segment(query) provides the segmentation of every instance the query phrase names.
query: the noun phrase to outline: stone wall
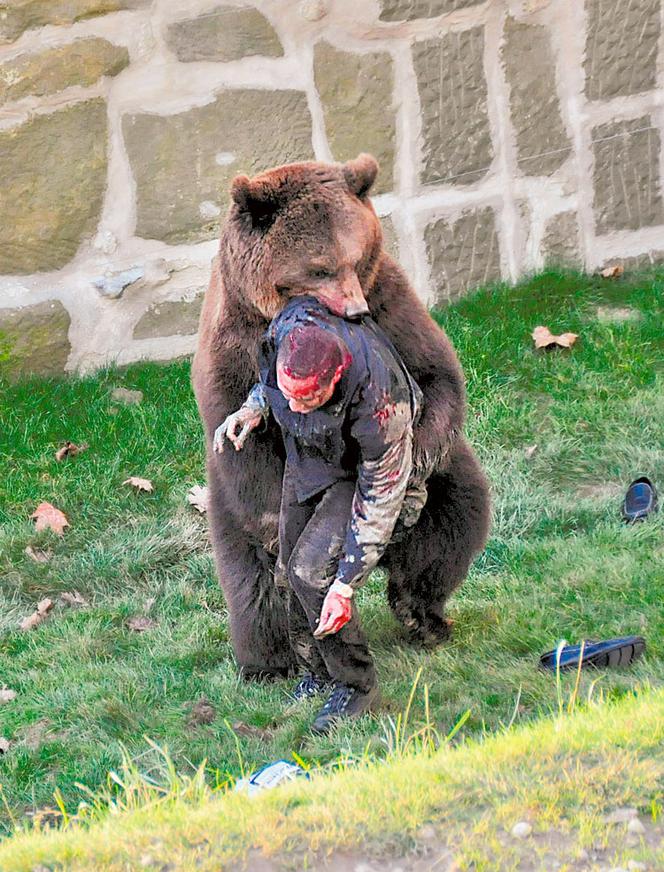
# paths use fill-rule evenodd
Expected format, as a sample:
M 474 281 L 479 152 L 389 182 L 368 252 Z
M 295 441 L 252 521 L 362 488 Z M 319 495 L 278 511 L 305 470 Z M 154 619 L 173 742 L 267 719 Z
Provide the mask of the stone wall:
M 197 318 L 232 177 L 284 162 L 312 158 L 345 160 L 367 150 L 379 157 L 381 169 L 374 202 L 384 221 L 386 239 L 428 304 L 441 303 L 482 282 L 514 279 L 549 262 L 595 268 L 615 259 L 641 263 L 657 259 L 664 250 L 663 158 L 664 106 L 664 49 L 662 0 L 249 0 L 0 0 L 0 355 L 9 374 L 94 368 L 111 361 L 124 363 L 144 357 L 167 359 L 193 351 Z

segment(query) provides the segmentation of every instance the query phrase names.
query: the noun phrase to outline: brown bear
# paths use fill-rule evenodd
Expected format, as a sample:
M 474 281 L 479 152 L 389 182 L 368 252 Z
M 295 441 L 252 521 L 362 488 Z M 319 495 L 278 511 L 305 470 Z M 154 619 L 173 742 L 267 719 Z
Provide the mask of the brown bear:
M 368 196 L 379 167 L 372 156 L 362 155 L 344 164 L 309 162 L 281 166 L 250 179 L 239 175 L 232 183 L 232 201 L 222 234 L 201 316 L 198 348 L 192 370 L 193 385 L 206 432 L 210 524 L 217 569 L 228 607 L 232 640 L 239 667 L 245 676 L 286 674 L 293 667 L 283 603 L 273 580 L 284 454 L 280 431 L 273 422 L 253 435 L 240 454 L 229 450 L 220 455 L 211 451 L 214 431 L 229 413 L 240 407 L 258 376 L 257 355 L 259 341 L 270 320 L 293 295 L 315 295 L 337 314 L 355 318 L 368 310 L 391 339 L 424 394 L 424 410 L 415 435 L 414 461 L 428 472 L 428 500 L 417 524 L 397 543 L 390 544 L 381 563 L 389 572 L 388 601 L 395 615 L 411 636 L 424 642 L 442 641 L 449 633 L 443 609 L 450 594 L 465 579 L 471 561 L 486 541 L 490 513 L 487 481 L 462 431 L 465 413 L 464 377 L 451 343 L 414 292 L 400 266 L 383 250 L 381 226 Z

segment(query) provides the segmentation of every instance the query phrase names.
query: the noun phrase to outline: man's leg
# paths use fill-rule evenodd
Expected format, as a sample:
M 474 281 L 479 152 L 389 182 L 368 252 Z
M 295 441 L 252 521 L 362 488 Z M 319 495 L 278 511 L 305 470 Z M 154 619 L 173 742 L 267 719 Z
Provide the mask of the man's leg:
M 319 618 L 324 598 L 335 576 L 350 517 L 355 483 L 350 481 L 342 481 L 335 484 L 325 492 L 293 548 L 287 565 L 288 579 L 301 604 L 308 622 L 309 637 L 325 663 L 330 677 L 336 682 L 358 690 L 365 694 L 376 689 L 375 669 L 366 638 L 361 628 L 355 604 L 351 619 L 338 633 L 314 641 L 312 636 Z
M 303 505 L 298 503 L 292 477 L 286 465 L 283 482 L 279 527 L 279 555 L 275 572 L 275 581 L 285 598 L 287 606 L 289 640 L 299 666 L 314 677 L 314 682 L 305 680 L 299 683 L 296 689 L 296 696 L 310 696 L 321 689 L 317 685 L 329 682 L 330 678 L 326 665 L 317 647 L 309 626 L 309 622 L 298 597 L 290 585 L 286 568 L 294 548 L 315 511 L 316 504 L 313 500 Z

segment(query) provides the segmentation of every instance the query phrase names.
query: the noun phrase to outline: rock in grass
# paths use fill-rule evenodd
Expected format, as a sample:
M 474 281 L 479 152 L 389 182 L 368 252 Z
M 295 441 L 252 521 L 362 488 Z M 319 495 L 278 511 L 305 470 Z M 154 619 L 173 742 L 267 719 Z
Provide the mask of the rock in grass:
M 514 825 L 511 831 L 511 835 L 515 838 L 520 839 L 524 839 L 530 836 L 532 832 L 532 825 L 525 821 L 521 821 Z
M 636 817 L 631 819 L 628 823 L 627 828 L 628 832 L 637 835 L 641 835 L 645 834 L 646 830 L 642 822 Z
M 621 807 L 608 814 L 603 819 L 604 824 L 615 824 L 626 823 L 639 815 L 635 808 L 627 807 Z

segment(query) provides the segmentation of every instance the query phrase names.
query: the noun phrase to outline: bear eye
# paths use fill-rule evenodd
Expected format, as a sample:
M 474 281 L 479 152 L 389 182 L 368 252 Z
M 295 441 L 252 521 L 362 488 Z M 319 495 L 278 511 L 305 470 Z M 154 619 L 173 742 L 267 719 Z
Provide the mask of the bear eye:
M 311 278 L 320 279 L 325 279 L 334 278 L 336 273 L 331 270 L 323 268 L 318 268 L 310 270 L 309 274 Z

